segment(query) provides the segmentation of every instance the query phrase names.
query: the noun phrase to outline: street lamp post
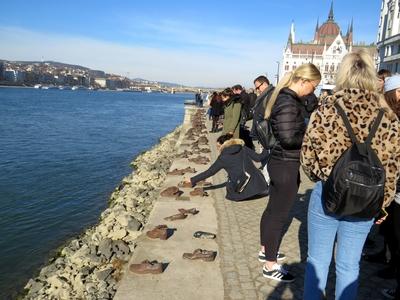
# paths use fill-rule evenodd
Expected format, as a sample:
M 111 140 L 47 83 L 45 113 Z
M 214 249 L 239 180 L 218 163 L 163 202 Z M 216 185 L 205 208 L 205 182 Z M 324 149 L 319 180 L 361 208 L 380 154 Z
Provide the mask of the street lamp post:
M 276 73 L 277 83 L 275 84 L 278 84 L 279 80 L 279 72 L 280 62 L 278 61 L 276 61 L 277 65 L 277 75 Z

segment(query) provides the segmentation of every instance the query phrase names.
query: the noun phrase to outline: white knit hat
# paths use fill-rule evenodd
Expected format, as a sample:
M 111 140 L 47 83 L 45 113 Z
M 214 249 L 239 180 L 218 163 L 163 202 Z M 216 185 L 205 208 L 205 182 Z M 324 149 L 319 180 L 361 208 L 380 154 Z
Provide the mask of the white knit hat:
M 400 88 L 400 75 L 398 74 L 391 76 L 386 78 L 385 80 L 384 87 L 384 91 L 385 93 L 390 91 L 393 90 Z

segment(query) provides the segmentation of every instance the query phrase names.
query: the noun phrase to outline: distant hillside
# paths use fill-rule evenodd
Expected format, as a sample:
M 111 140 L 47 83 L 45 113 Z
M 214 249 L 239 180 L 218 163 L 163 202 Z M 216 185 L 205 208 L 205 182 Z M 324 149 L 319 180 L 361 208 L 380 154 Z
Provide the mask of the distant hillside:
M 175 83 L 163 82 L 154 81 L 140 78 L 134 78 L 133 81 L 144 83 L 157 83 L 164 86 L 169 87 L 184 87 L 183 85 Z
M 10 62 L 20 64 L 39 64 L 43 63 L 52 65 L 56 67 L 62 68 L 64 67 L 68 68 L 72 68 L 86 70 L 86 71 L 90 70 L 89 68 L 78 65 L 75 65 L 64 63 L 52 61 L 7 61 Z M 4 61 L 3 59 L 2 61 Z
M 81 69 L 81 70 L 89 72 L 92 76 L 97 76 L 102 77 L 106 75 L 107 74 L 103 71 L 97 70 L 93 70 L 89 68 L 80 65 L 76 65 L 59 62 L 53 61 L 13 61 L 0 59 L 0 62 L 6 62 L 24 65 L 35 64 L 42 64 L 42 63 L 50 65 L 57 68 L 62 68 Z M 175 83 L 163 82 L 158 82 L 153 80 L 149 80 L 140 78 L 133 78 L 135 79 L 130 79 L 133 81 L 146 84 L 158 84 L 163 86 L 172 88 L 177 87 L 187 87 L 180 84 Z

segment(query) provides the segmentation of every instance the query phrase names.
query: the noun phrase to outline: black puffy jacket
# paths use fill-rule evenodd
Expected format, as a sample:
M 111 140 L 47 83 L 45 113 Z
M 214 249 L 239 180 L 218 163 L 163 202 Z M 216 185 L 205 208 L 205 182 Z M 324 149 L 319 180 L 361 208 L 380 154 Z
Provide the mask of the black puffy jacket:
M 269 152 L 265 151 L 259 154 L 245 146 L 244 141 L 240 139 L 232 139 L 225 142 L 221 147 L 220 154 L 215 162 L 205 171 L 191 178 L 192 185 L 194 185 L 198 182 L 212 176 L 224 168 L 228 175 L 228 180 L 226 186 L 226 198 L 235 201 L 250 199 L 256 196 L 265 196 L 268 192 L 268 186 L 261 171 L 254 165 L 253 161 L 259 162 L 267 158 Z M 239 193 L 235 191 L 235 180 L 243 174 L 244 170 L 250 174 L 250 181 L 243 191 L 244 192 Z
M 280 92 L 273 107 L 270 120 L 271 120 L 272 129 L 277 142 L 272 151 L 272 158 L 280 160 L 293 161 L 299 161 L 300 157 L 300 151 L 302 144 L 304 134 L 306 129 L 305 116 L 305 109 L 300 98 L 298 96 L 294 91 L 288 88 L 283 88 Z

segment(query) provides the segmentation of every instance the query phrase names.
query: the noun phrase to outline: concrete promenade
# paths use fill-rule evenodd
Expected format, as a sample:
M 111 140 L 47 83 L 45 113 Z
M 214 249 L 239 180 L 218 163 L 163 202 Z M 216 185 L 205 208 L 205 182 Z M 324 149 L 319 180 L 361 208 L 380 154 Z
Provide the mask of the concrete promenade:
M 259 248 L 259 221 L 269 198 L 240 202 L 232 202 L 225 199 L 225 188 L 226 174 L 222 171 L 211 179 L 213 186 L 204 189 L 209 193 L 208 197 L 190 197 L 190 200 L 176 200 L 172 198 L 160 197 L 156 203 L 147 224 L 137 242 L 137 246 L 129 263 L 138 263 L 145 259 L 162 261 L 168 266 L 163 273 L 158 275 L 136 275 L 126 269 L 114 299 L 122 300 L 131 299 L 261 299 L 269 300 L 290 299 L 302 299 L 305 263 L 307 252 L 307 211 L 308 201 L 313 185 L 302 173 L 302 183 L 279 251 L 285 253 L 287 258 L 282 262 L 297 277 L 293 283 L 286 284 L 266 279 L 262 276 L 262 264 L 257 259 Z M 394 286 L 394 281 L 381 279 L 373 275 L 382 265 L 363 263 L 361 265 L 359 300 L 384 299 L 379 289 Z M 218 251 L 215 262 L 190 261 L 182 259 L 182 253 L 191 252 L 197 248 Z M 166 241 L 148 239 L 144 233 L 158 224 L 166 224 L 171 228 L 175 228 L 174 234 Z M 177 213 L 177 208 L 192 208 L 197 207 L 201 213 L 182 220 L 172 221 L 164 221 L 164 217 Z M 189 127 L 190 116 L 198 109 L 192 108 L 186 114 L 184 128 L 177 146 L 177 154 L 190 149 L 191 141 L 185 140 L 185 132 Z M 170 169 L 193 167 L 200 173 L 210 165 L 200 165 L 189 162 L 187 158 L 177 158 Z M 218 155 L 215 144 L 218 133 L 207 133 L 209 144 L 210 154 L 200 154 L 210 158 L 212 163 Z M 192 238 L 193 232 L 199 230 L 209 231 L 217 234 L 217 240 L 204 240 Z M 328 299 L 333 299 L 335 275 L 332 265 L 328 280 L 327 295 Z M 162 189 L 176 184 L 182 180 L 183 176 L 169 175 Z M 183 189 L 183 196 L 189 196 L 190 189 Z M 206 121 L 208 131 L 210 124 Z M 187 173 L 184 177 L 191 177 Z

